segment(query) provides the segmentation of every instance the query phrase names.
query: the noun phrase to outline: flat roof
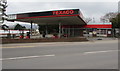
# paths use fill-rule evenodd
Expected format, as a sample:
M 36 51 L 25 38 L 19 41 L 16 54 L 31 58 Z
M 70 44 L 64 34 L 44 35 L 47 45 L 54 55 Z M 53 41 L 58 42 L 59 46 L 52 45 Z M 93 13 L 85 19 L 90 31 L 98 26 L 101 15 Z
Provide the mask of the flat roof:
M 92 24 L 97 25 L 101 25 L 99 24 L 103 25 L 112 24 L 111 22 L 104 22 L 106 23 L 102 22 L 100 23 L 87 23 L 87 25 L 92 25 L 90 24 L 94 25 Z
M 9 19 L 8 20 L 12 21 L 16 21 L 27 22 L 32 23 L 30 22 L 36 23 L 42 25 L 47 25 L 45 24 L 50 25 L 55 25 L 59 24 L 60 21 L 62 23 L 60 24 L 67 25 L 86 25 L 86 23 L 83 18 L 82 14 L 79 9 L 70 9 L 68 10 L 57 10 L 51 11 L 37 12 L 23 13 L 18 14 L 14 14 L 8 15 Z

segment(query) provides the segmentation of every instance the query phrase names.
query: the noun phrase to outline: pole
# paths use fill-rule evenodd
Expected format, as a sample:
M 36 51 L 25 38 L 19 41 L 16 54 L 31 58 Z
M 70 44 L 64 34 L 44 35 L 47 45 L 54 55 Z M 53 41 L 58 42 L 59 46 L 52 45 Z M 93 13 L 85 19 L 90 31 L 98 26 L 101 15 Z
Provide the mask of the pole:
M 74 37 L 74 28 L 72 28 L 72 37 Z
M 68 33 L 69 38 L 71 36 L 70 33 L 70 28 L 69 26 Z
M 61 38 L 61 22 L 59 22 L 59 38 Z
M 33 22 L 31 21 L 31 37 L 32 35 L 33 24 L 32 26 Z
M 45 33 L 47 36 L 48 32 L 48 25 L 46 23 L 46 27 L 45 25 L 46 29 Z
M 62 37 L 64 34 L 64 28 L 62 28 Z

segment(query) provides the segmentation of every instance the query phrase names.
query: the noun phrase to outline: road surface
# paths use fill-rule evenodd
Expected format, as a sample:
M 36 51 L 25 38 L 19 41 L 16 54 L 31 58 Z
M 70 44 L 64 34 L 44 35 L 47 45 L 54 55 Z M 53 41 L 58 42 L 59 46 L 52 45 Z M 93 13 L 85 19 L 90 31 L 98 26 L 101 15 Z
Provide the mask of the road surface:
M 62 42 L 44 43 L 34 43 L 16 44 L 4 44 L 2 48 L 2 53 L 3 57 L 4 58 L 0 59 L 2 62 L 2 68 L 5 69 L 117 69 L 118 67 L 118 40 L 101 40 L 97 41 L 81 42 Z

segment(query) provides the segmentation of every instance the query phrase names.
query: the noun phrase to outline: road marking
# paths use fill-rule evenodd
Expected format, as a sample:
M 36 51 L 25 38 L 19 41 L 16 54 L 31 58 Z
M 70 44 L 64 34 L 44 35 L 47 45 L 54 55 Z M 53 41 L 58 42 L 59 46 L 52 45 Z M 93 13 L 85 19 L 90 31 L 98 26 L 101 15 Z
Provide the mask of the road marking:
M 51 57 L 56 55 L 54 54 L 50 54 L 52 55 L 46 55 L 34 56 L 28 56 L 20 57 L 8 58 L 4 58 L 0 59 L 0 61 L 5 60 L 12 60 L 25 59 L 35 58 L 44 57 Z
M 90 54 L 102 53 L 111 52 L 118 51 L 120 50 L 109 50 L 105 51 L 98 51 L 86 52 L 82 53 L 85 55 Z
M 44 57 L 51 57 L 56 55 L 54 54 L 50 54 L 52 55 L 46 55 L 34 56 L 28 56 L 20 57 L 8 58 L 4 58 L 0 59 L 0 61 L 5 60 L 12 60 L 25 59 L 35 58 Z M 108 50 L 106 51 L 96 51 L 88 52 L 84 52 L 83 55 L 92 54 L 101 53 L 112 52 L 116 51 L 120 51 L 120 50 Z
M 10 47 L 6 46 L 8 47 L 3 46 L 1 47 L 0 48 L 21 48 L 32 47 L 36 47 L 34 46 L 12 46 Z

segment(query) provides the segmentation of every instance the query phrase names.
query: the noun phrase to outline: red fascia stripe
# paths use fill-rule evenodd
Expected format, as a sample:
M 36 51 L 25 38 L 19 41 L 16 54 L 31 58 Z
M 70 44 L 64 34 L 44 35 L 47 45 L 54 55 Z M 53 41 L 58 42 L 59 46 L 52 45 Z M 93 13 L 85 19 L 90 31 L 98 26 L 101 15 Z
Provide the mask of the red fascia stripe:
M 82 27 L 87 28 L 112 28 L 112 27 L 111 23 L 110 25 L 106 24 L 108 25 L 104 24 L 106 25 L 86 25 Z
M 83 25 L 85 26 L 81 25 L 62 25 L 62 28 L 112 28 L 112 25 L 111 24 L 107 25 L 109 24 L 106 25 L 106 24 L 102 25 Z
M 55 17 L 61 17 L 74 16 L 80 16 L 77 14 L 75 15 L 56 15 L 46 16 L 42 16 L 30 17 L 26 17 L 18 18 L 17 16 L 17 19 L 23 19 L 36 18 L 42 18 Z

